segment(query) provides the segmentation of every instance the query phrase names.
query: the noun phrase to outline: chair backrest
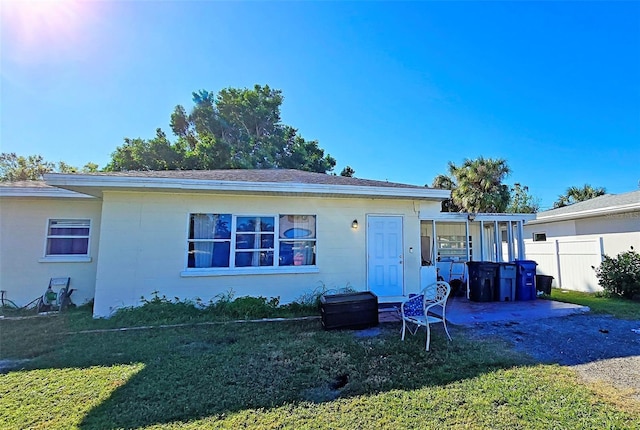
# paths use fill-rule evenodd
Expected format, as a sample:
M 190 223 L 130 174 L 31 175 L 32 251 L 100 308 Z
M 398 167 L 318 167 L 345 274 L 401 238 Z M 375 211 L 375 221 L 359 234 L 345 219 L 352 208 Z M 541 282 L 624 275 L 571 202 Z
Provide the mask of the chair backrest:
M 425 288 L 422 293 L 424 296 L 424 303 L 425 307 L 430 306 L 437 304 L 444 306 L 449 295 L 451 290 L 450 286 L 447 282 L 443 281 L 437 281 L 437 282 L 426 287 Z
M 68 288 L 70 282 L 70 278 L 69 277 L 63 278 L 65 277 L 62 277 L 58 278 L 51 278 L 50 281 L 49 285 L 52 289 L 61 288 Z

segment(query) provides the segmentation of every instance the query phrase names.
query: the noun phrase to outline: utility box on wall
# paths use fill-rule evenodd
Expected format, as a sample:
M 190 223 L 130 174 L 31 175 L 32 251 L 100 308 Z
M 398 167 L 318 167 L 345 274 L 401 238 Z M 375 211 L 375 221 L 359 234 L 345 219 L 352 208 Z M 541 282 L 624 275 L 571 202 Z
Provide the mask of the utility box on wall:
M 378 325 L 378 303 L 377 296 L 370 292 L 353 293 L 321 296 L 321 318 L 324 329 L 360 329 Z

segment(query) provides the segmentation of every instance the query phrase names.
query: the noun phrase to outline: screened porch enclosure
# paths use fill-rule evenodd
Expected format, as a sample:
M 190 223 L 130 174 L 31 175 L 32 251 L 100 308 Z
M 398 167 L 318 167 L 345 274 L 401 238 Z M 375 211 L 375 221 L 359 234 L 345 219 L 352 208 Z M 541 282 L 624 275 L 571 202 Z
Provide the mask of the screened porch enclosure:
M 470 261 L 508 262 L 526 259 L 524 249 L 523 225 L 527 220 L 534 219 L 535 215 L 525 214 L 478 214 L 456 213 L 441 213 L 436 217 L 427 215 L 420 218 L 421 267 L 421 287 L 436 281 L 439 275 L 446 281 L 459 280 L 466 282 L 468 277 L 466 263 Z

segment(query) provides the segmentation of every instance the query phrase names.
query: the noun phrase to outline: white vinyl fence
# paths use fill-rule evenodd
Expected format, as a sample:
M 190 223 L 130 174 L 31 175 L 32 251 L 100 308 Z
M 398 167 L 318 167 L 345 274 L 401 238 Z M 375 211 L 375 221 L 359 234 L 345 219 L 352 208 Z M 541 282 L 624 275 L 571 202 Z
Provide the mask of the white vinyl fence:
M 598 284 L 593 267 L 598 267 L 603 259 L 603 248 L 602 237 L 591 239 L 576 239 L 564 238 L 541 242 L 525 241 L 527 260 L 533 260 L 538 263 L 537 274 L 549 275 L 555 277 L 552 286 L 565 289 L 589 292 L 601 291 L 603 289 Z

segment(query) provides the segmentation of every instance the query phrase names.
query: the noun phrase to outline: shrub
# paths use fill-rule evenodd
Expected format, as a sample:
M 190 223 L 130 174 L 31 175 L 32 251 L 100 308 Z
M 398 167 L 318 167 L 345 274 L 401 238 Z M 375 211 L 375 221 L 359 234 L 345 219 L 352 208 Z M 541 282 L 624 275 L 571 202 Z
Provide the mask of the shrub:
M 640 293 L 640 255 L 631 248 L 631 251 L 626 251 L 619 254 L 614 258 L 608 256 L 604 256 L 604 260 L 599 267 L 595 269 L 598 280 L 600 285 L 604 290 L 605 295 L 612 296 L 616 296 L 631 299 L 635 295 Z

